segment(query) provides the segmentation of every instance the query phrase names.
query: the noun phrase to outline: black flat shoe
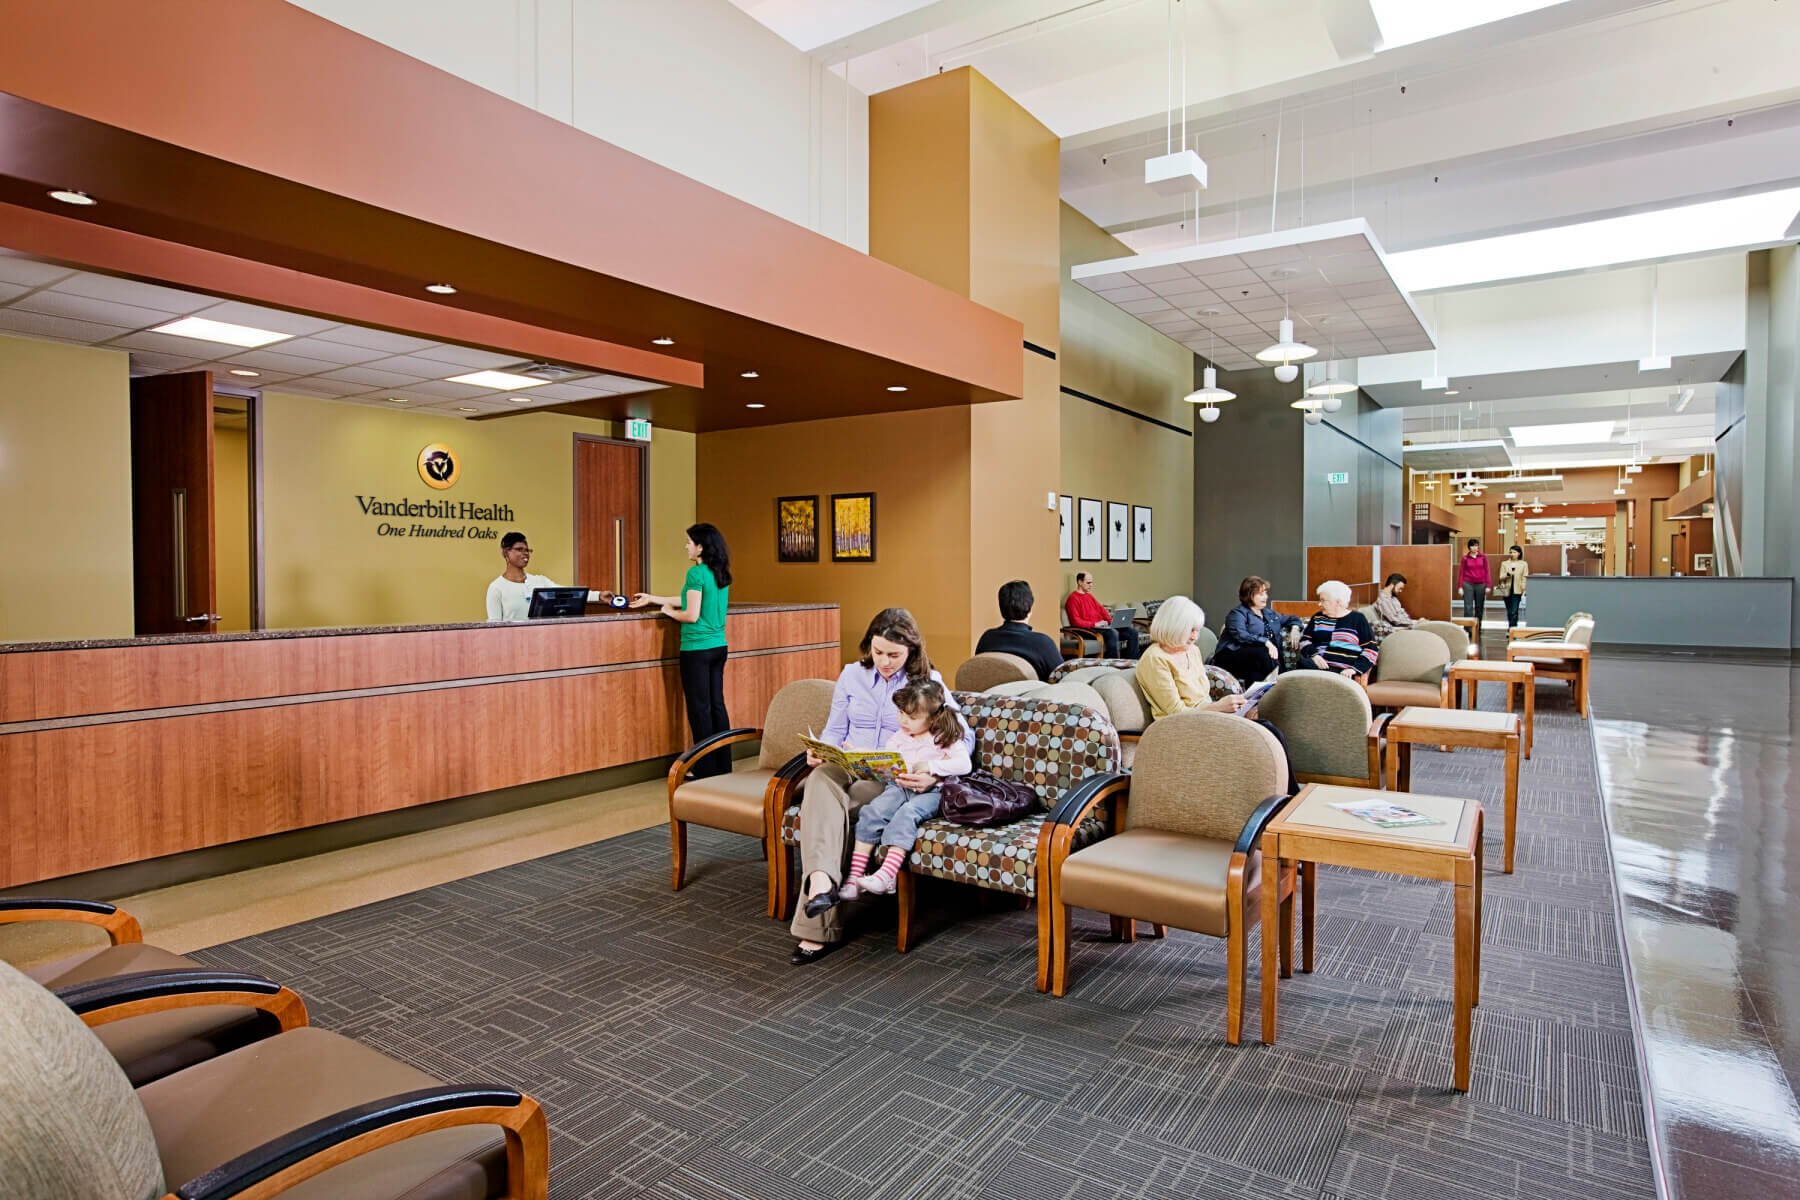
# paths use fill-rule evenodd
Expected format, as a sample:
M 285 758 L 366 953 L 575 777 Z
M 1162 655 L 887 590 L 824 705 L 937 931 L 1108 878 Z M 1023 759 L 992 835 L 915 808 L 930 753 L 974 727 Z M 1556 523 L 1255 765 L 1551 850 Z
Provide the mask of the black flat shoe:
M 833 887 L 807 899 L 804 904 L 804 912 L 809 917 L 816 917 L 839 903 L 840 899 L 837 888 Z
M 824 943 L 818 949 L 810 950 L 803 949 L 797 944 L 790 960 L 791 965 L 800 966 L 811 965 L 831 953 L 839 947 L 842 943 Z

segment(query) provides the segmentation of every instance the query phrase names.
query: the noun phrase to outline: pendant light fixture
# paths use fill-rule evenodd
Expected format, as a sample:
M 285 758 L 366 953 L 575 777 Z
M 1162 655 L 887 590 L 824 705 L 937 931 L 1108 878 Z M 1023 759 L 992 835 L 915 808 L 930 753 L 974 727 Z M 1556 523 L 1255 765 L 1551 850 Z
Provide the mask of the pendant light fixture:
M 1666 370 L 1672 366 L 1671 356 L 1657 354 L 1657 347 L 1659 267 L 1652 265 L 1652 289 L 1650 309 L 1650 354 L 1637 360 L 1639 372 Z
M 1299 368 L 1294 364 L 1312 357 L 1318 352 L 1315 347 L 1295 341 L 1293 320 L 1285 315 L 1279 325 L 1279 339 L 1255 355 L 1259 361 L 1276 364 L 1275 375 L 1279 382 L 1292 382 L 1298 375 Z
M 1203 372 L 1203 387 L 1184 396 L 1185 402 L 1203 405 L 1198 414 L 1200 420 L 1209 424 L 1218 421 L 1220 413 L 1216 405 L 1236 398 L 1236 394 L 1217 385 L 1215 366 L 1209 361 Z M 1216 333 L 1211 335 L 1211 343 L 1216 346 Z
M 1301 410 L 1306 424 L 1315 425 L 1322 423 L 1324 401 L 1316 398 L 1304 398 L 1291 402 L 1290 407 Z

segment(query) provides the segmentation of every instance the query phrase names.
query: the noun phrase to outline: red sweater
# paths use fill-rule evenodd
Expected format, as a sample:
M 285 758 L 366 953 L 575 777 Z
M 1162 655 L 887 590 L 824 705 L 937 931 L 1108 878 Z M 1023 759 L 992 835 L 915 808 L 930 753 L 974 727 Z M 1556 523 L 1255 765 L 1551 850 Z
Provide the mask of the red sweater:
M 1459 561 L 1459 582 L 1465 584 L 1473 583 L 1487 586 L 1492 582 L 1486 554 L 1478 555 L 1465 555 Z
M 1072 592 L 1065 602 L 1065 610 L 1070 625 L 1085 628 L 1097 628 L 1111 625 L 1111 612 L 1091 594 L 1079 592 Z

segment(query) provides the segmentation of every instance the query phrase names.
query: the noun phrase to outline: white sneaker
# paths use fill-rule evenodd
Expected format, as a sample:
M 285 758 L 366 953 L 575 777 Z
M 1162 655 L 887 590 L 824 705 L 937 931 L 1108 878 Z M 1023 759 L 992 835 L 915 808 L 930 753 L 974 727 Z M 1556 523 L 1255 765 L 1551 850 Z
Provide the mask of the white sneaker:
M 849 880 L 838 887 L 838 894 L 841 900 L 854 900 L 860 893 L 858 880 Z
M 860 888 L 861 892 L 870 895 L 880 895 L 893 893 L 896 889 L 896 882 L 880 874 L 869 874 L 859 878 L 850 885 Z

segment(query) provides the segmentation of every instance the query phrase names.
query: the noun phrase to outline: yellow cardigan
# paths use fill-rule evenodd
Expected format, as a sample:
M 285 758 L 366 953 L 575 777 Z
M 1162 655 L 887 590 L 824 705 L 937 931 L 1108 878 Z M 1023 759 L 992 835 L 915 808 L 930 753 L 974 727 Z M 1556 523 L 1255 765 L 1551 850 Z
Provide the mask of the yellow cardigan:
M 1190 646 L 1184 652 L 1172 655 L 1159 644 L 1153 643 L 1143 651 L 1136 668 L 1136 677 L 1150 704 L 1154 717 L 1159 719 L 1194 708 L 1211 704 L 1210 683 L 1206 673 L 1204 659 L 1197 646 Z

